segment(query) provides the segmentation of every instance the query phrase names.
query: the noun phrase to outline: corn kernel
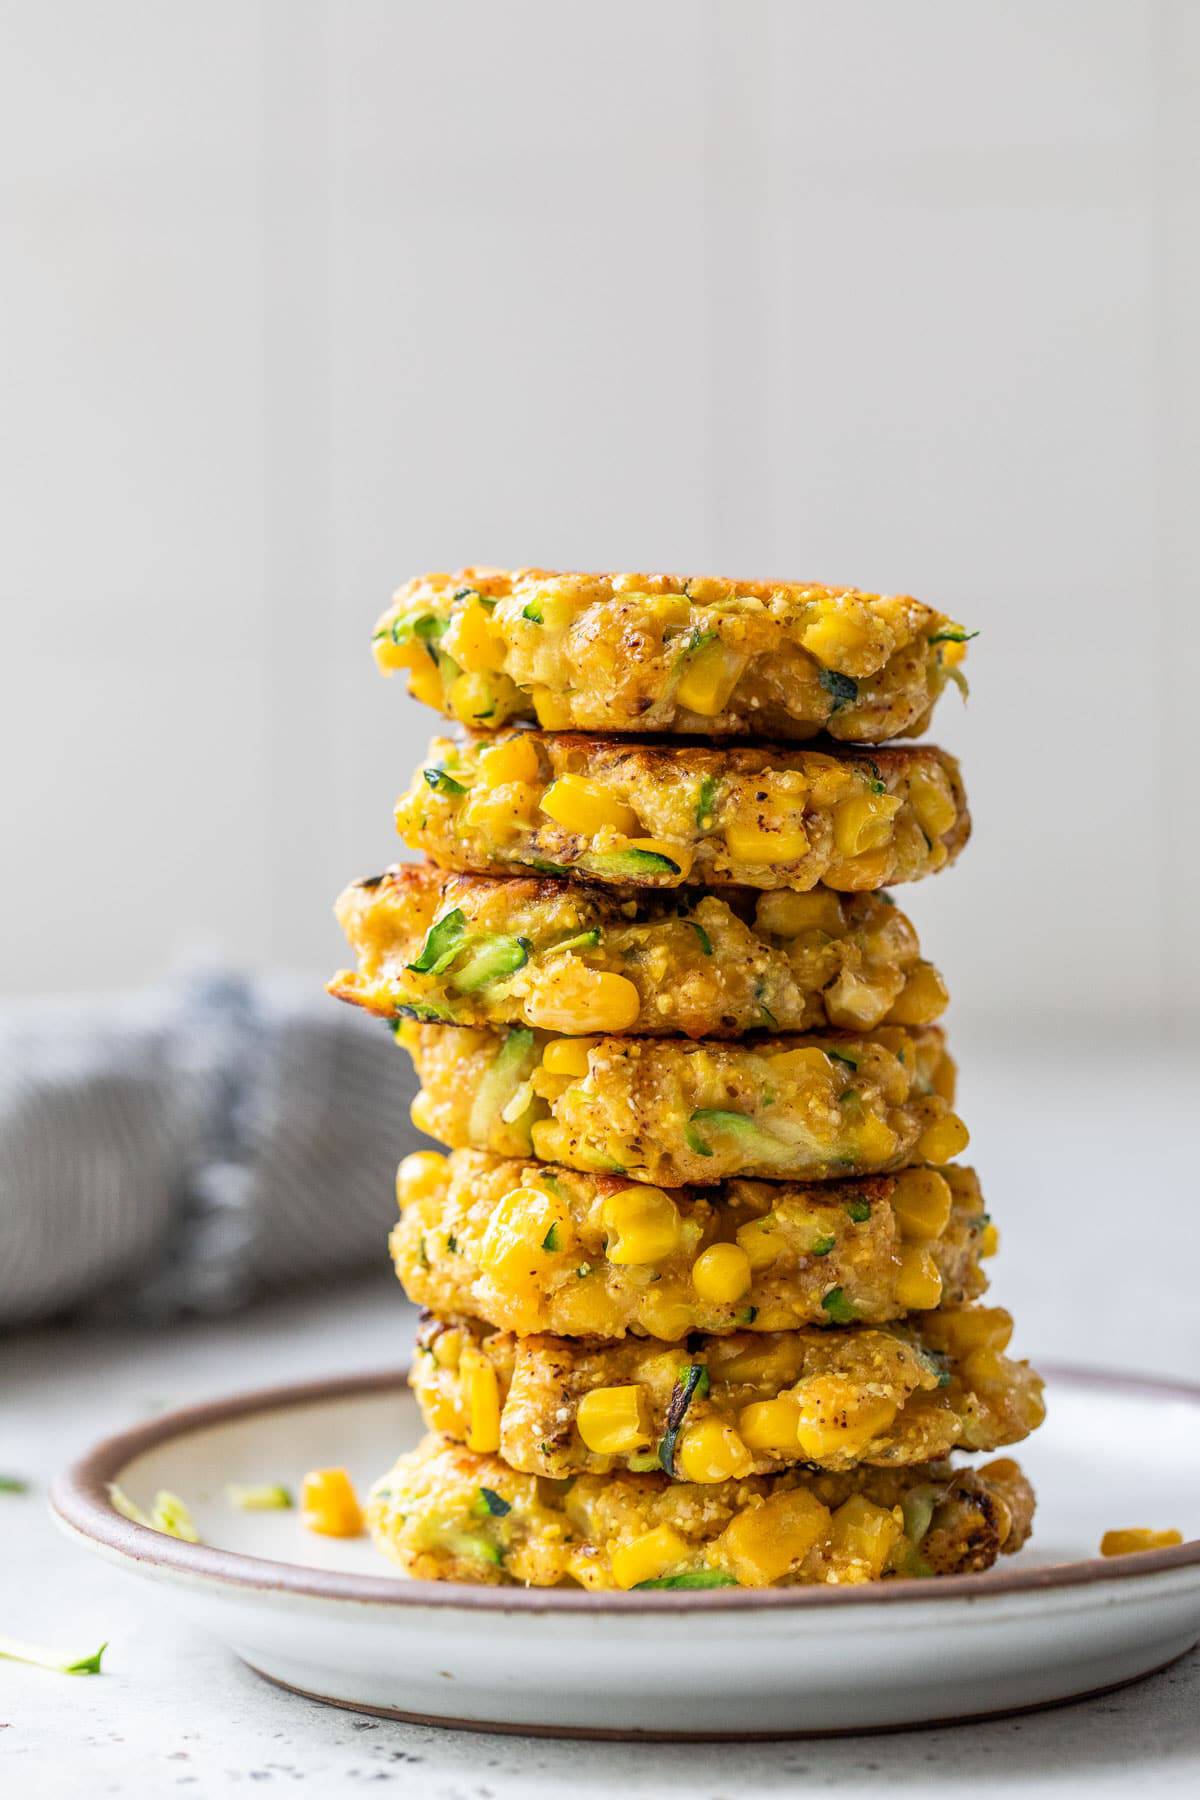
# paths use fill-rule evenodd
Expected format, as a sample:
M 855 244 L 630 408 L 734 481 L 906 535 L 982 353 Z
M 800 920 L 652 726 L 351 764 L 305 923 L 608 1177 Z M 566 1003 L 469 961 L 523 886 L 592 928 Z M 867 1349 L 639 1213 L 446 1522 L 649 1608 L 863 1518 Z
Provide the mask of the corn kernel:
M 1013 1334 L 1013 1319 L 1005 1309 L 998 1307 L 973 1306 L 941 1313 L 935 1323 L 938 1336 L 955 1356 L 965 1357 L 977 1349 L 985 1347 L 1001 1351 L 1007 1347 Z
M 666 1342 L 675 1342 L 687 1335 L 694 1323 L 694 1310 L 692 1305 L 663 1293 L 664 1283 L 652 1284 L 644 1290 L 641 1305 L 644 1327 L 648 1335 Z
M 884 1119 L 875 1114 L 868 1114 L 855 1128 L 850 1140 L 850 1146 L 856 1160 L 865 1167 L 876 1168 L 884 1166 L 892 1159 L 899 1141 L 896 1134 Z
M 610 1565 L 614 1581 L 619 1588 L 628 1590 L 643 1581 L 656 1579 L 686 1559 L 690 1550 L 685 1540 L 671 1526 L 663 1525 L 611 1550 Z
M 601 1207 L 601 1220 L 609 1236 L 606 1252 L 608 1262 L 619 1265 L 654 1264 L 671 1257 L 679 1249 L 681 1230 L 679 1210 L 673 1200 L 659 1188 L 647 1185 L 629 1187 L 607 1197 Z
M 401 643 L 396 643 L 388 631 L 388 635 L 380 638 L 373 644 L 373 652 L 378 667 L 385 673 L 390 674 L 400 670 L 415 670 L 425 664 L 432 667 L 432 661 L 424 642 L 415 636 Z
M 787 827 L 767 828 L 755 821 L 744 823 L 734 821 L 727 826 L 725 834 L 727 848 L 732 859 L 740 863 L 764 865 L 775 865 L 800 861 L 809 853 L 809 841 L 803 826 L 799 821 Z
M 958 669 L 966 659 L 969 646 L 964 637 L 963 641 L 945 641 L 937 647 L 944 667 L 948 669 Z
M 943 1292 L 943 1280 L 935 1258 L 925 1246 L 913 1245 L 903 1251 L 896 1281 L 896 1296 L 899 1303 L 906 1311 L 929 1310 L 938 1306 Z
M 576 1410 L 576 1424 L 580 1437 L 589 1450 L 602 1455 L 617 1455 L 630 1453 L 648 1444 L 649 1432 L 644 1406 L 643 1390 L 639 1384 L 594 1388 L 580 1400 Z
M 929 1124 L 918 1138 L 914 1153 L 919 1158 L 932 1164 L 944 1164 L 961 1153 L 969 1142 L 969 1133 L 957 1114 L 949 1113 Z
M 529 734 L 517 733 L 481 751 L 478 760 L 481 777 L 485 786 L 491 788 L 517 781 L 528 783 L 536 783 L 540 770 L 538 755 Z
M 459 1327 L 451 1327 L 438 1333 L 432 1344 L 432 1352 L 435 1363 L 441 1368 L 457 1370 L 464 1345 L 464 1333 Z
M 692 1267 L 691 1280 L 694 1289 L 701 1298 L 717 1304 L 732 1304 L 750 1291 L 753 1279 L 750 1261 L 746 1251 L 737 1244 L 717 1243 L 703 1251 Z
M 998 1228 L 990 1219 L 985 1225 L 981 1234 L 978 1253 L 981 1258 L 988 1258 L 997 1254 L 1000 1243 Z
M 785 889 L 768 891 L 759 898 L 756 908 L 756 925 L 759 930 L 786 939 L 792 939 L 809 930 L 821 931 L 832 937 L 840 937 L 845 929 L 841 903 L 837 895 L 826 888 L 818 887 L 806 892 L 796 892 Z
M 545 730 L 560 730 L 568 727 L 572 723 L 570 708 L 561 697 L 544 687 L 533 687 L 532 698 L 538 725 Z
M 745 1586 L 766 1586 L 780 1579 L 804 1559 L 814 1547 L 828 1535 L 831 1515 L 828 1508 L 809 1491 L 799 1488 L 773 1494 L 760 1505 L 739 1512 L 716 1541 L 714 1548 L 717 1557 Z
M 492 629 L 490 612 L 479 601 L 473 600 L 455 611 L 441 641 L 441 647 L 462 669 L 472 672 L 498 671 L 503 665 L 505 650 L 502 642 Z
M 854 857 L 840 859 L 830 864 L 823 878 L 826 884 L 841 891 L 856 892 L 875 889 L 885 886 L 892 877 L 895 863 L 895 844 L 889 843 L 881 847 Z
M 529 1022 L 537 1027 L 567 1034 L 622 1032 L 628 1030 L 639 1017 L 641 1002 L 637 986 L 619 973 L 594 970 L 582 962 L 563 957 L 541 972 L 536 986 L 526 995 L 525 1010 Z
M 738 1429 L 744 1442 L 752 1451 L 787 1453 L 790 1459 L 795 1457 L 799 1424 L 799 1406 L 790 1395 L 780 1395 L 774 1399 L 750 1403 L 742 1409 L 738 1417 Z
M 558 1039 L 547 1044 L 543 1052 L 541 1067 L 551 1074 L 582 1078 L 589 1073 L 589 1052 L 595 1045 L 597 1039 L 577 1037 Z
M 461 673 L 451 683 L 446 696 L 453 714 L 462 724 L 474 729 L 494 714 L 496 706 L 496 692 L 488 676 L 480 673 Z
M 396 1197 L 401 1209 L 442 1192 L 449 1181 L 449 1168 L 446 1156 L 432 1151 L 416 1151 L 405 1157 L 398 1167 L 396 1178 Z
M 545 1267 L 547 1257 L 570 1249 L 574 1234 L 569 1211 L 559 1198 L 538 1187 L 522 1186 L 505 1193 L 492 1211 L 479 1248 L 479 1266 L 504 1284 L 532 1291 Z
M 832 1552 L 860 1564 L 872 1579 L 882 1574 L 892 1549 L 902 1532 L 902 1525 L 892 1511 L 876 1504 L 862 1495 L 852 1495 L 833 1513 L 830 1530 L 830 1545 Z
M 783 1248 L 777 1227 L 778 1221 L 774 1213 L 769 1213 L 762 1217 L 748 1221 L 739 1228 L 736 1235 L 738 1245 L 746 1256 L 751 1269 L 758 1270 L 771 1266 L 778 1258 Z
M 829 667 L 835 667 L 869 647 L 872 635 L 870 618 L 861 608 L 861 604 L 847 601 L 837 608 L 825 611 L 805 630 L 801 640 L 805 649 L 818 661 Z
M 774 1054 L 769 1059 L 773 1080 L 802 1087 L 813 1080 L 827 1087 L 842 1066 L 835 1063 L 825 1051 L 814 1045 L 808 1045 L 801 1048 Z
M 568 772 L 552 783 L 541 800 L 541 810 L 566 829 L 583 836 L 593 836 L 606 830 L 629 836 L 640 827 L 636 811 L 601 784 Z
M 466 1437 L 467 1447 L 473 1451 L 489 1453 L 500 1449 L 500 1412 L 498 1382 L 495 1370 L 490 1361 L 473 1345 L 463 1349 L 459 1366 L 467 1403 L 468 1428 Z
M 953 1201 L 949 1183 L 936 1170 L 928 1168 L 905 1169 L 897 1175 L 892 1197 L 892 1205 L 901 1236 L 907 1239 L 929 1240 L 941 1237 L 949 1223 Z
M 897 796 L 862 793 L 854 795 L 837 806 L 833 819 L 834 843 L 839 856 L 851 858 L 887 845 L 892 835 L 892 819 L 903 803 Z
M 1182 1534 L 1178 1529 L 1124 1528 L 1105 1531 L 1100 1546 L 1102 1556 L 1110 1557 L 1178 1546 L 1183 1542 Z
M 680 706 L 706 717 L 712 717 L 723 711 L 746 665 L 747 658 L 717 639 L 705 645 L 691 656 L 675 689 L 675 697 Z
M 731 1426 L 712 1416 L 686 1430 L 681 1436 L 676 1449 L 675 1464 L 679 1476 L 685 1481 L 707 1484 L 746 1477 L 753 1465 L 753 1460 L 741 1438 Z
M 424 704 L 441 708 L 444 698 L 444 687 L 440 668 L 423 652 L 423 660 L 412 668 L 409 680 L 409 694 Z
M 351 1537 L 360 1535 L 364 1528 L 364 1517 L 352 1482 L 346 1470 L 340 1467 L 312 1470 L 304 1476 L 301 1486 L 300 1507 L 301 1522 L 309 1531 L 336 1537 Z
M 518 827 L 530 823 L 536 810 L 536 790 L 525 782 L 511 782 L 495 788 L 480 786 L 469 794 L 463 806 L 462 817 L 464 825 L 502 844 L 513 836 Z
M 904 1025 L 923 1025 L 938 1019 L 950 1000 L 948 990 L 940 974 L 930 963 L 920 962 L 910 974 L 901 992 L 892 1005 L 887 1015 L 889 1023 Z
M 909 800 L 918 822 L 928 837 L 935 840 L 940 838 L 951 828 L 957 817 L 957 808 L 945 779 L 939 770 L 936 776 L 931 772 L 918 772 L 911 777 L 908 787 Z
M 820 1463 L 835 1457 L 842 1460 L 857 1458 L 895 1419 L 898 1408 L 894 1401 L 865 1394 L 844 1376 L 831 1374 L 810 1376 L 794 1392 L 800 1410 L 796 1441 L 805 1459 Z

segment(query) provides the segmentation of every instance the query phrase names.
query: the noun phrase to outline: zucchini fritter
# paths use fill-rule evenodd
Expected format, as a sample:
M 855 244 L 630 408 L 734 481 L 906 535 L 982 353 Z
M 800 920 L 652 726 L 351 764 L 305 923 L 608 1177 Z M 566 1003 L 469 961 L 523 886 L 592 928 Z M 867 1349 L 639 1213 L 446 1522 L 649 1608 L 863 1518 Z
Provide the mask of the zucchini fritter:
M 390 1018 L 405 1013 L 466 1025 L 530 1025 L 558 1031 L 727 1038 L 765 1027 L 785 1031 L 931 1023 L 949 999 L 940 973 L 922 958 L 915 928 L 885 894 L 725 890 L 719 896 L 688 889 L 621 900 L 611 889 L 550 878 L 495 879 L 407 864 L 348 887 L 337 902 L 338 917 L 359 960 L 358 972 L 341 971 L 328 986 L 335 995 Z
M 891 1327 L 849 1326 L 854 1313 L 836 1287 L 824 1297 L 832 1322 L 851 1328 L 688 1337 L 687 1346 L 629 1337 L 615 1341 L 493 1332 L 473 1319 L 427 1315 L 419 1329 L 410 1379 L 427 1425 L 480 1452 L 498 1452 L 513 1469 L 554 1478 L 659 1467 L 674 1478 L 703 1484 L 740 1478 L 801 1463 L 838 1471 L 860 1464 L 906 1465 L 938 1459 L 954 1449 L 989 1450 L 1023 1439 L 1044 1417 L 1041 1380 L 1027 1364 L 1004 1357 L 1013 1322 L 1004 1309 L 978 1306 L 929 1314 Z
M 955 1071 L 939 1028 L 882 1027 L 870 1034 L 750 1039 L 735 1043 L 627 1037 L 549 1039 L 525 1027 L 503 1033 L 403 1020 L 396 1038 L 412 1055 L 423 1084 L 412 1105 L 413 1124 L 452 1148 L 476 1148 L 673 1186 L 701 1184 L 747 1175 L 790 1180 L 838 1179 L 921 1163 L 944 1164 L 965 1149 L 969 1135 L 953 1109 Z
M 500 876 L 516 870 L 589 878 L 624 888 L 677 888 L 687 883 L 806 891 L 821 883 L 842 892 L 872 890 L 930 875 L 955 857 L 968 837 L 970 822 L 957 762 L 935 746 L 829 752 L 762 745 L 718 748 L 525 731 L 498 740 L 437 738 L 396 807 L 396 829 L 407 844 L 444 866 Z
M 475 729 L 495 730 L 510 719 L 535 720 L 545 728 L 806 739 L 821 731 L 843 741 L 872 743 L 922 732 L 947 679 L 965 686 L 960 668 L 969 634 L 942 614 L 907 596 L 879 596 L 848 588 L 630 574 L 598 575 L 470 569 L 416 578 L 401 588 L 377 625 L 372 647 L 382 671 L 407 670 L 413 695 Z
M 944 1463 L 889 1470 L 864 1468 L 841 1474 L 793 1472 L 703 1486 L 669 1481 L 661 1476 L 620 1474 L 555 1482 L 513 1471 L 497 1456 L 477 1454 L 431 1435 L 374 1486 L 368 1504 L 368 1524 L 377 1547 L 416 1578 L 547 1587 L 577 1584 L 587 1589 L 690 1589 L 860 1583 L 874 1579 L 978 1572 L 1023 1546 L 1031 1533 L 1034 1494 L 1018 1465 L 1006 1457 L 977 1469 L 956 1470 Z
M 410 1299 L 444 1314 L 468 1314 L 512 1332 L 619 1338 L 627 1332 L 674 1341 L 696 1331 L 719 1334 L 747 1328 L 760 1332 L 831 1323 L 828 1296 L 841 1296 L 835 1310 L 873 1324 L 976 1297 L 987 1286 L 979 1264 L 993 1240 L 974 1170 L 950 1166 L 944 1173 L 925 1167 L 853 1181 L 807 1185 L 737 1180 L 706 1189 L 666 1189 L 465 1150 L 446 1158 L 428 1150 L 407 1157 L 396 1175 L 401 1217 L 390 1238 L 397 1273 Z

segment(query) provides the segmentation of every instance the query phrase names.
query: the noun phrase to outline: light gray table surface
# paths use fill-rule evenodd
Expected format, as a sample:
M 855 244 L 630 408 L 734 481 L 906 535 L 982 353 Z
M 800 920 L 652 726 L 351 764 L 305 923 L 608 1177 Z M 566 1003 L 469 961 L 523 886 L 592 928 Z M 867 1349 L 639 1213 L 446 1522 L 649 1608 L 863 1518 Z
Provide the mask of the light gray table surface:
M 237 1317 L 155 1331 L 57 1329 L 0 1340 L 0 1471 L 31 1479 L 30 1495 L 0 1495 L 0 1627 L 14 1636 L 87 1648 L 111 1640 L 103 1677 L 69 1679 L 0 1660 L 0 1794 L 20 1800 L 86 1795 L 219 1795 L 247 1789 L 353 1795 L 369 1784 L 392 1784 L 405 1795 L 487 1800 L 526 1795 L 736 1795 L 811 1790 L 988 1795 L 1200 1790 L 1200 1652 L 1151 1680 L 1094 1701 L 995 1723 L 847 1740 L 695 1746 L 589 1744 L 465 1734 L 358 1718 L 271 1689 L 175 1614 L 164 1595 L 66 1544 L 46 1517 L 45 1488 L 55 1471 L 94 1439 L 165 1409 L 244 1388 L 385 1366 L 399 1356 L 411 1317 L 383 1272 L 351 1286 L 272 1303 Z M 1005 1236 L 993 1293 L 1018 1316 L 1018 1348 L 1033 1356 L 1195 1377 L 1200 1370 L 1200 1311 L 1194 1301 L 1200 1222 L 1186 1133 L 1194 1131 L 1195 1061 L 1172 1054 L 1066 1069 L 1059 1049 L 1019 1060 L 974 1047 L 970 1091 L 975 1156 Z

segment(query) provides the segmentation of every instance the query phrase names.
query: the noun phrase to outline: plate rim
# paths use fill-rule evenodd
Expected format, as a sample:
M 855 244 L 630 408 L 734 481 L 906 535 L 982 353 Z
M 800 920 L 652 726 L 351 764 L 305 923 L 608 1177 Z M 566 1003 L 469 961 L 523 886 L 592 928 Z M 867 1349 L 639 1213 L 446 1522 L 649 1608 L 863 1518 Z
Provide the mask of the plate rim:
M 53 1480 L 48 1500 L 53 1517 L 66 1530 L 133 1562 L 236 1589 L 385 1606 L 446 1607 L 487 1612 L 657 1614 L 923 1604 L 1126 1582 L 1200 1565 L 1200 1537 L 1171 1548 L 1112 1558 L 1097 1557 L 1051 1565 L 941 1577 L 931 1582 L 869 1583 L 844 1587 L 747 1588 L 648 1593 L 490 1586 L 324 1570 L 180 1540 L 125 1518 L 110 1503 L 108 1486 L 132 1459 L 171 1441 L 258 1413 L 404 1390 L 408 1365 L 254 1389 L 176 1409 L 97 1441 Z M 1200 1408 L 1200 1383 L 1051 1362 L 1041 1370 L 1051 1381 L 1183 1400 Z

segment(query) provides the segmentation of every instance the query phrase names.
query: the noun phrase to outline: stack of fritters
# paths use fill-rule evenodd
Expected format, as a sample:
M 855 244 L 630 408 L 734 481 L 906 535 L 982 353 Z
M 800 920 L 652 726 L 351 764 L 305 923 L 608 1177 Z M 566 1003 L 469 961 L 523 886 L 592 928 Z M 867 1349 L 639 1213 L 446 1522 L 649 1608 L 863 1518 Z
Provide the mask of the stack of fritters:
M 338 912 L 359 961 L 330 990 L 389 1019 L 422 1079 L 412 1117 L 451 1153 L 419 1152 L 400 1165 L 393 1256 L 407 1294 L 426 1307 L 411 1378 L 431 1435 L 375 1486 L 369 1516 L 379 1548 L 422 1577 L 612 1588 L 837 1583 L 982 1569 L 1029 1536 L 1034 1496 L 1015 1462 L 951 1467 L 950 1452 L 994 1450 L 1023 1438 L 1043 1417 L 1039 1377 L 1005 1355 L 1012 1319 L 977 1301 L 996 1240 L 974 1171 L 952 1162 L 968 1144 L 941 1026 L 948 990 L 887 888 L 940 870 L 967 841 L 969 816 L 956 762 L 932 746 L 877 747 L 922 730 L 947 679 L 960 682 L 966 632 L 916 600 L 808 586 L 474 570 L 419 579 L 403 589 L 375 632 L 377 662 L 466 729 L 437 739 L 395 811 L 400 836 L 429 860 L 351 886 Z

